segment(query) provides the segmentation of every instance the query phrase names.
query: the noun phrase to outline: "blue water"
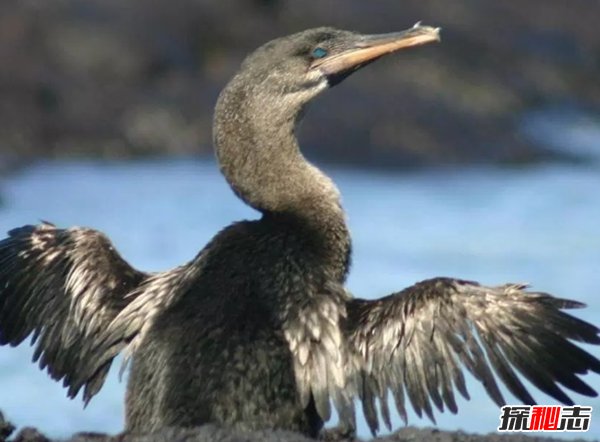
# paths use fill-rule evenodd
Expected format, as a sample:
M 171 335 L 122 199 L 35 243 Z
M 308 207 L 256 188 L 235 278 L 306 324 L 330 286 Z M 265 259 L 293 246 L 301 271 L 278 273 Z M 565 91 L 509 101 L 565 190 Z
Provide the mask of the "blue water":
M 341 189 L 354 240 L 354 263 L 348 285 L 354 295 L 370 298 L 382 296 L 417 281 L 437 275 L 459 276 L 491 284 L 507 282 L 530 282 L 536 289 L 588 302 L 589 308 L 575 312 L 581 318 L 600 324 L 600 168 L 555 165 L 515 170 L 462 168 L 389 175 L 333 169 L 329 171 Z M 191 259 L 218 230 L 234 220 L 258 217 L 233 196 L 212 161 L 159 160 L 129 163 L 59 162 L 37 164 L 0 183 L 5 205 L 0 210 L 0 228 L 2 232 L 19 225 L 47 220 L 62 226 L 85 225 L 104 231 L 127 260 L 143 270 L 164 270 Z M 84 411 L 80 400 L 68 401 L 61 386 L 31 363 L 32 350 L 25 345 L 18 348 L 0 348 L 0 409 L 18 425 L 34 425 L 56 437 L 83 430 L 118 432 L 123 428 L 124 382 L 120 383 L 115 368 L 101 392 Z M 473 400 L 459 402 L 459 415 L 439 415 L 438 427 L 487 433 L 496 430 L 499 410 L 473 380 L 469 388 Z M 600 400 L 574 396 L 575 402 L 595 406 L 591 432 L 585 436 L 600 437 Z M 600 375 L 585 378 L 595 389 L 600 390 Z M 410 423 L 427 427 L 430 423 L 411 414 Z M 555 403 L 540 393 L 533 395 L 542 403 Z M 360 428 L 361 435 L 369 436 L 363 422 Z M 591 351 L 600 358 L 600 351 L 592 347 Z

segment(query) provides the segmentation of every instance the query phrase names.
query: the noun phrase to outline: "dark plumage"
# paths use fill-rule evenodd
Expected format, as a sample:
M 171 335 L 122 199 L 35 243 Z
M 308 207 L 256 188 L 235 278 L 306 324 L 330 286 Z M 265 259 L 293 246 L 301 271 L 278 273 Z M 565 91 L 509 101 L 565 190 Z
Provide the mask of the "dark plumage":
M 589 396 L 597 393 L 577 377 L 591 370 L 600 373 L 600 362 L 571 341 L 600 344 L 599 329 L 562 311 L 582 304 L 534 292 L 514 283 L 494 288 L 451 278 L 434 278 L 375 301 L 356 299 L 343 287 L 350 264 L 351 243 L 337 189 L 330 179 L 302 157 L 294 133 L 306 104 L 321 92 L 386 53 L 439 39 L 437 29 L 418 26 L 402 33 L 368 36 L 327 28 L 314 29 L 272 41 L 251 54 L 221 94 L 215 110 L 214 141 L 221 170 L 239 198 L 262 213 L 261 220 L 236 222 L 220 232 L 191 262 L 168 272 L 149 274 L 130 268 L 101 233 L 83 228 L 59 229 L 48 223 L 14 229 L 0 244 L 0 344 L 18 345 L 31 334 L 36 345 L 35 357 L 54 379 L 62 379 L 72 398 L 82 389 L 86 403 L 100 390 L 113 358 L 124 349 L 132 364 L 127 396 L 127 431 L 151 431 L 167 426 L 194 426 L 206 423 L 222 424 L 243 430 L 286 429 L 316 436 L 330 416 L 331 401 L 339 412 L 343 431 L 354 431 L 353 398 L 359 397 L 372 432 L 379 428 L 375 402 L 379 400 L 385 425 L 390 426 L 387 398 L 390 390 L 401 416 L 406 420 L 406 396 L 418 414 L 434 418 L 434 409 L 456 411 L 455 391 L 468 398 L 461 368 L 466 367 L 483 385 L 498 405 L 505 403 L 496 383 L 498 377 L 520 401 L 528 404 L 534 401 L 515 373 L 521 373 L 541 390 L 564 403 L 572 402 L 561 387 Z

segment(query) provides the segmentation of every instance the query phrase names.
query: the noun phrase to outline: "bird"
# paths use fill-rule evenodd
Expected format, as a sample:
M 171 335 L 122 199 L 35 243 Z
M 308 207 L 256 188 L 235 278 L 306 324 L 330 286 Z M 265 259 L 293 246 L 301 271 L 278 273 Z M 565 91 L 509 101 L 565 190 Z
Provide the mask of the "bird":
M 507 403 L 498 384 L 502 384 L 523 404 L 536 404 L 522 378 L 563 404 L 573 404 L 567 390 L 593 397 L 598 393 L 580 378 L 589 372 L 600 373 L 600 361 L 577 344 L 600 344 L 599 328 L 564 311 L 584 306 L 579 302 L 532 290 L 523 284 L 486 285 L 458 278 L 434 277 L 377 300 L 356 298 L 344 285 L 351 265 L 351 238 L 339 192 L 332 180 L 303 156 L 295 134 L 310 101 L 382 56 L 440 40 L 440 29 L 419 24 L 403 31 L 372 35 L 326 27 L 316 28 L 271 40 L 249 55 L 218 97 L 213 122 L 213 141 L 220 170 L 237 197 L 260 213 L 260 219 L 238 221 L 224 228 L 189 262 L 171 270 L 151 273 L 137 270 L 124 260 L 104 233 L 85 227 L 60 228 L 48 222 L 14 228 L 0 243 L 0 344 L 16 346 L 31 336 L 35 360 L 53 379 L 62 381 L 72 399 L 80 393 L 86 405 L 101 388 L 115 356 L 124 353 L 121 370 L 130 369 L 126 397 L 126 433 L 144 433 L 167 427 L 192 427 L 210 423 L 242 430 L 284 429 L 319 438 L 335 408 L 339 417 L 339 435 L 352 435 L 356 430 L 355 398 L 362 402 L 362 411 L 373 435 L 384 425 L 391 429 L 390 405 L 406 423 L 408 405 L 420 416 L 434 420 L 438 412 L 457 413 L 457 394 L 469 399 L 463 371 L 469 371 L 499 407 Z

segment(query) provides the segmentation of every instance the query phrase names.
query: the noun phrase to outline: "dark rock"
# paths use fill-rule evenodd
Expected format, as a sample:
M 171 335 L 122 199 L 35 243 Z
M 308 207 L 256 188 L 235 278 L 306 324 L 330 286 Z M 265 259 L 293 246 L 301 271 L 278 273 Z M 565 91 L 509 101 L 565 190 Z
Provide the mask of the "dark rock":
M 2 412 L 0 410 L 0 442 L 4 442 L 13 432 L 15 428 L 10 422 L 6 421 Z
M 10 442 L 51 442 L 51 440 L 44 436 L 44 435 L 34 428 L 29 427 L 25 427 L 17 433 L 17 435 Z
M 69 439 L 61 442 L 264 442 L 308 442 L 312 440 L 296 433 L 285 431 L 266 431 L 246 432 L 224 428 L 215 425 L 209 424 L 195 428 L 167 428 L 150 434 L 136 435 L 124 433 L 114 436 L 98 433 L 78 433 Z M 405 427 L 388 436 L 372 439 L 378 442 L 560 442 L 560 439 L 545 437 L 527 436 L 522 434 L 504 435 L 495 434 L 481 435 L 469 434 L 461 431 L 451 432 L 428 428 Z M 51 442 L 47 437 L 32 428 L 24 428 L 9 442 Z M 5 420 L 0 411 L 0 442 L 8 442 L 8 438 L 15 428 Z M 579 439 L 571 442 L 583 441 Z
M 523 163 L 558 157 L 518 133 L 519 115 L 531 108 L 568 100 L 580 103 L 600 103 L 598 18 L 600 3 L 587 1 L 535 0 L 508 2 L 457 0 L 452 2 L 408 0 L 297 2 L 290 0 L 225 0 L 218 2 L 191 0 L 160 0 L 149 3 L 142 0 L 90 0 L 83 2 L 48 0 L 44 2 L 0 2 L 0 52 L 2 56 L 0 116 L 0 145 L 4 153 L 26 157 L 79 155 L 109 157 L 125 157 L 162 153 L 173 154 L 210 153 L 212 109 L 216 96 L 246 53 L 273 37 L 324 24 L 370 32 L 383 32 L 407 27 L 418 20 L 442 27 L 442 44 L 413 50 L 384 60 L 323 97 L 310 111 L 301 137 L 312 157 L 355 164 L 391 167 L 464 162 Z

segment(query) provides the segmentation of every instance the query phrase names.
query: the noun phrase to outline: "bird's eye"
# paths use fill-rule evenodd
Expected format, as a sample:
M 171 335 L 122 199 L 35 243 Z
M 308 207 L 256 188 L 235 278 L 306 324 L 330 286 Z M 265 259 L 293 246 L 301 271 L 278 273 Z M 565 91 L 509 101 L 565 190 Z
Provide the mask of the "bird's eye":
M 322 58 L 326 56 L 327 56 L 328 53 L 326 49 L 320 47 L 316 47 L 312 52 L 312 56 L 315 58 Z

